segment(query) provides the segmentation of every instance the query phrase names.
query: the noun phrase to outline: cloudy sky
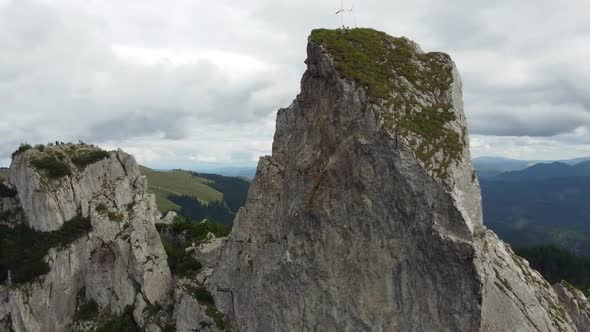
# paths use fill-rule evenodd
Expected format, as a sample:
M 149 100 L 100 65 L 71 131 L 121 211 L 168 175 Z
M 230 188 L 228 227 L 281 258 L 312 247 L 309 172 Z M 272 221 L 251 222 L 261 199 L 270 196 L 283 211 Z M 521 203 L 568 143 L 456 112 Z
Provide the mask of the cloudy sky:
M 254 165 L 259 156 L 270 152 L 276 110 L 289 104 L 299 90 L 299 80 L 305 68 L 305 45 L 310 29 L 318 27 L 337 27 L 341 22 L 333 13 L 340 5 L 340 0 L 254 0 L 248 1 L 226 0 L 124 0 L 0 0 L 0 166 L 9 164 L 10 154 L 21 142 L 76 141 L 80 139 L 109 148 L 121 147 L 134 154 L 140 162 L 156 168 L 196 168 L 208 165 Z M 427 51 L 445 51 L 453 57 L 463 75 L 465 107 L 470 126 L 471 148 L 474 156 L 501 156 L 525 159 L 553 159 L 590 156 L 590 7 L 589 0 L 550 1 L 546 0 L 491 1 L 469 0 L 440 1 L 436 0 L 393 1 L 389 0 L 356 0 L 353 15 L 344 16 L 345 24 L 376 28 L 395 36 L 406 36 L 416 41 Z M 352 0 L 344 0 L 344 8 L 352 5 Z

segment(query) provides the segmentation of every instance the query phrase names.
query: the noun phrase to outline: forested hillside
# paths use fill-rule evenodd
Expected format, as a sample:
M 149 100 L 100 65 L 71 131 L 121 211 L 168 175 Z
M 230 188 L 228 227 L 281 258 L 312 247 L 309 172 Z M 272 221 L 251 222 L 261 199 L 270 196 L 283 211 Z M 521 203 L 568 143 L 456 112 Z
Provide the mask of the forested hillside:
M 214 222 L 228 224 L 232 222 L 239 208 L 244 205 L 250 182 L 242 178 L 221 176 L 216 174 L 200 173 L 182 170 L 158 171 L 145 167 L 141 167 L 142 173 L 148 177 L 149 190 L 155 193 L 158 209 L 164 213 L 171 210 L 177 211 L 181 215 L 193 220 L 199 220 L 207 219 Z
M 590 163 L 586 161 L 573 165 L 564 163 L 538 164 L 522 170 L 504 173 L 489 179 L 480 179 L 483 203 L 484 223 L 512 246 L 518 248 L 550 244 L 569 249 L 580 255 L 590 256 L 590 196 L 590 175 L 589 169 Z
M 590 258 L 579 256 L 572 252 L 555 246 L 547 245 L 549 246 L 540 246 L 517 250 L 517 254 L 527 259 L 532 267 L 538 271 L 552 284 L 564 280 L 588 294 L 590 294 Z

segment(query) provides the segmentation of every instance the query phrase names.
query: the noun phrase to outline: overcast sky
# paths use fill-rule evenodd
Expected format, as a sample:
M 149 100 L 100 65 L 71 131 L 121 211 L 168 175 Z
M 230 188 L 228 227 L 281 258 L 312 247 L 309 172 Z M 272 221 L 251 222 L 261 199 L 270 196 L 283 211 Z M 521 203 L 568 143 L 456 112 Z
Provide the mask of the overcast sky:
M 11 152 L 22 142 L 75 141 L 79 139 L 109 148 L 120 147 L 135 155 L 140 162 L 156 168 L 195 168 L 213 163 L 228 165 L 254 165 L 260 155 L 270 154 L 276 109 L 287 106 L 299 91 L 299 81 L 304 70 L 305 46 L 310 29 L 321 27 L 337 28 L 341 21 L 333 13 L 340 5 L 340 0 L 250 0 L 176 0 L 172 1 L 138 0 L 0 0 L 0 165 L 9 165 Z M 344 24 L 375 28 L 396 36 L 406 36 L 418 42 L 425 51 L 444 51 L 452 56 L 462 74 L 466 114 L 468 118 L 473 156 L 501 156 L 524 159 L 559 159 L 590 155 L 590 0 L 551 1 L 547 0 L 490 1 L 468 0 L 416 0 L 410 1 L 364 0 L 354 2 L 354 15 L 344 16 Z M 350 7 L 353 1 L 345 0 L 344 7 Z

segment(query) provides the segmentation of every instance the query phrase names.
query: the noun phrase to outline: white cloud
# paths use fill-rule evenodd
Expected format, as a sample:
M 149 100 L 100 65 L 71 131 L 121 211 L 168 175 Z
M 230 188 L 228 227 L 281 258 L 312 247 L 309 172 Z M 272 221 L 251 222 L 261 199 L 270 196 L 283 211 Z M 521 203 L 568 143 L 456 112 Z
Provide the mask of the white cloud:
M 300 78 L 305 68 L 305 43 L 310 30 L 317 27 L 337 27 L 341 21 L 333 12 L 341 3 L 337 1 L 288 0 L 284 1 L 256 0 L 245 2 L 180 0 L 172 2 L 157 0 L 106 1 L 101 0 L 0 0 L 0 135 L 4 140 L 0 148 L 0 164 L 7 164 L 11 152 L 20 142 L 75 141 L 82 139 L 110 147 L 121 147 L 135 154 L 141 162 L 160 168 L 182 167 L 191 168 L 204 162 L 254 164 L 259 155 L 270 152 L 276 110 L 289 104 L 298 92 Z M 464 79 L 465 108 L 473 135 L 473 155 L 529 156 L 534 159 L 560 158 L 590 154 L 588 131 L 590 127 L 590 66 L 585 65 L 590 55 L 590 24 L 587 19 L 590 3 L 584 0 L 572 0 L 562 4 L 546 0 L 500 1 L 492 2 L 457 0 L 451 4 L 433 0 L 416 0 L 412 4 L 381 0 L 369 0 L 354 3 L 354 14 L 344 17 L 345 25 L 371 26 L 397 36 L 405 35 L 416 40 L 426 50 L 446 51 L 456 61 Z

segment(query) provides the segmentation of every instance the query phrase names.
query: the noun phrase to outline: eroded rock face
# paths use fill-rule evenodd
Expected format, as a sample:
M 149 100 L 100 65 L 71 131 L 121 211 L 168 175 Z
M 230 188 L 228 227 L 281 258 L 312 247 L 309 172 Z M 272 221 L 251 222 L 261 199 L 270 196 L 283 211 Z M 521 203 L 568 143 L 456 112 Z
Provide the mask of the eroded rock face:
M 308 47 L 307 69 L 301 81 L 301 92 L 289 107 L 278 112 L 272 155 L 261 159 L 245 205 L 237 215 L 231 235 L 221 249 L 219 262 L 208 282 L 219 308 L 229 316 L 234 328 L 241 331 L 319 330 L 324 331 L 579 331 L 552 288 L 505 244 L 483 226 L 479 185 L 470 161 L 466 121 L 463 111 L 460 76 L 449 56 L 439 53 L 424 53 L 412 42 L 367 29 L 342 31 L 317 30 L 312 33 Z
M 191 290 L 198 286 L 185 279 L 176 282 L 174 298 L 175 303 L 173 316 L 175 324 L 175 330 L 178 332 L 191 332 L 195 331 L 210 332 L 224 331 L 216 323 L 214 319 L 207 313 L 207 305 L 200 303 L 191 292 Z
M 562 282 L 553 286 L 553 287 L 563 305 L 564 308 L 576 325 L 580 331 L 590 331 L 590 302 L 583 292 L 575 288 L 567 282 Z
M 43 169 L 32 167 L 32 160 L 44 156 L 75 151 L 79 152 L 96 149 L 90 146 L 62 145 L 45 148 L 44 152 L 29 150 L 15 157 L 10 170 L 9 186 L 16 190 L 19 203 L 25 215 L 21 222 L 33 229 L 44 231 L 59 229 L 65 222 L 76 216 L 89 217 L 92 227 L 91 231 L 65 248 L 52 248 L 45 258 L 50 268 L 49 273 L 24 284 L 0 287 L 0 330 L 19 331 L 60 331 L 73 330 L 73 320 L 78 293 L 83 291 L 82 297 L 95 301 L 100 309 L 118 315 L 128 306 L 139 308 L 172 302 L 172 278 L 166 261 L 167 257 L 154 224 L 160 217 L 153 195 L 147 192 L 147 181 L 141 174 L 133 157 L 121 151 L 108 152 L 104 157 L 85 166 L 75 165 L 68 156 L 62 160 L 72 170 L 70 175 L 50 178 Z M 145 310 L 134 310 L 135 322 L 145 322 Z

